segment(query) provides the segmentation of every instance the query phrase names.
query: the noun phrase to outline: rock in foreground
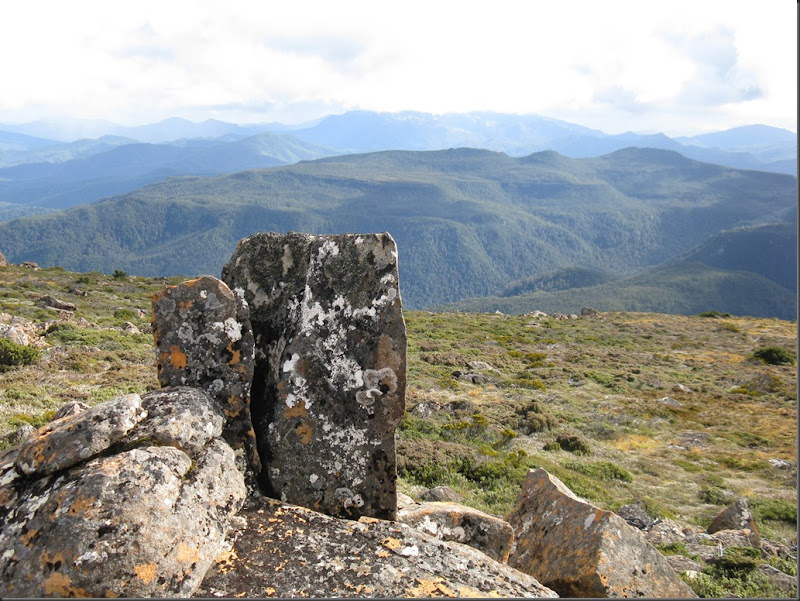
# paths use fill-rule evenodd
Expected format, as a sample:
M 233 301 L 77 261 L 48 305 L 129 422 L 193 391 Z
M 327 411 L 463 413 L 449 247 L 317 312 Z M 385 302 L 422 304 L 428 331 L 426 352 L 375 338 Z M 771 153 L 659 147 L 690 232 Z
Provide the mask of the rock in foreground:
M 0 461 L 0 589 L 0 597 L 85 596 L 173 597 L 190 595 L 220 550 L 230 519 L 245 499 L 244 479 L 235 466 L 233 451 L 222 438 L 223 415 L 202 392 L 183 388 L 158 391 L 142 397 L 128 395 L 51 422 L 20 446 L 6 451 Z M 80 450 L 87 437 L 94 443 L 82 457 Z
M 233 596 L 258 597 L 393 597 L 556 597 L 555 593 L 529 576 L 491 559 L 470 547 L 433 538 L 404 524 L 363 517 L 358 521 L 337 519 L 305 508 L 289 505 L 267 498 L 249 498 L 237 517 L 239 527 L 230 531 L 228 548 L 220 554 L 195 594 L 202 597 Z
M 532 576 L 564 597 L 625 597 L 680 598 L 696 597 L 693 591 L 681 580 L 659 552 L 647 542 L 643 534 L 612 512 L 597 508 L 576 497 L 565 485 L 542 469 L 530 470 L 523 484 L 516 509 L 509 519 L 516 536 L 515 548 L 508 559 L 510 565 Z
M 401 310 L 396 245 L 389 234 L 325 235 L 259 233 L 242 240 L 221 276 L 229 287 L 245 296 L 255 337 L 256 361 L 252 389 L 251 410 L 262 468 L 259 482 L 266 495 L 340 517 L 354 519 L 365 516 L 393 519 L 396 514 L 396 465 L 394 432 L 404 413 L 406 378 L 406 332 Z

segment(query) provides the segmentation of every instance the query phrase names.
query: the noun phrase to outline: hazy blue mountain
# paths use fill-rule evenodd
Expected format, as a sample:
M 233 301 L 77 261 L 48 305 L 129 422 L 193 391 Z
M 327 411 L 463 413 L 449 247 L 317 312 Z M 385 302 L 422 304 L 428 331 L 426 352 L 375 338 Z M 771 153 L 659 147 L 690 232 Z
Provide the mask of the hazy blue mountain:
M 797 146 L 797 134 L 788 130 L 757 124 L 738 127 L 722 131 L 708 133 L 695 136 L 675 138 L 679 143 L 712 148 L 717 148 L 729 150 L 737 150 L 747 148 L 769 147 L 787 145 Z
M 112 145 L 111 149 L 81 158 L 60 162 L 47 162 L 24 164 L 0 169 L 0 201 L 20 205 L 29 205 L 36 208 L 61 208 L 94 201 L 104 197 L 122 193 L 170 177 L 184 175 L 209 175 L 284 164 L 334 154 L 332 151 L 301 141 L 289 135 L 264 133 L 231 142 L 203 139 L 189 139 L 170 144 L 154 144 L 136 143 L 117 146 Z M 10 207 L 0 207 L 0 219 L 16 216 Z M 90 153 L 89 144 L 73 143 Z
M 7 131 L 63 140 L 68 132 L 85 134 L 70 139 L 114 135 L 128 137 L 142 142 L 157 143 L 192 138 L 203 138 L 234 141 L 265 131 L 276 133 L 290 132 L 308 142 L 344 153 L 360 153 L 387 150 L 436 150 L 457 147 L 481 148 L 503 152 L 512 156 L 523 156 L 543 150 L 554 150 L 574 158 L 598 156 L 631 146 L 650 147 L 677 151 L 692 159 L 733 167 L 796 174 L 797 140 L 793 132 L 761 125 L 753 125 L 691 137 L 672 139 L 662 134 L 643 135 L 630 132 L 614 135 L 563 121 L 536 115 L 516 115 L 482 112 L 437 115 L 418 112 L 381 113 L 369 111 L 353 111 L 342 114 L 331 115 L 305 125 L 285 125 L 274 123 L 240 125 L 213 120 L 196 123 L 177 118 L 167 119 L 158 123 L 132 127 L 125 127 L 101 121 L 38 122 L 19 126 L 6 126 Z
M 550 141 L 558 137 L 581 133 L 602 135 L 601 132 L 566 122 L 539 116 L 509 115 L 490 113 L 447 114 L 439 115 L 415 112 L 383 113 L 367 111 L 352 111 L 344 114 L 328 116 L 312 127 L 294 130 L 295 135 L 318 144 L 352 153 L 359 153 L 386 150 L 435 150 L 456 147 L 469 147 L 495 150 L 518 156 L 549 148 Z
M 0 124 L 0 130 L 11 132 L 15 132 L 56 141 L 69 142 L 81 139 L 89 139 L 114 134 L 118 125 L 105 120 L 91 120 L 66 118 L 55 120 L 42 120 L 21 124 Z
M 80 271 L 121 269 L 141 275 L 218 274 L 240 238 L 259 231 L 298 231 L 326 233 L 389 231 L 398 242 L 404 302 L 416 308 L 500 293 L 510 282 L 544 275 L 574 265 L 619 276 L 631 275 L 684 254 L 726 229 L 783 222 L 796 203 L 798 181 L 792 176 L 734 169 L 696 162 L 670 151 L 630 148 L 592 159 L 572 159 L 550 151 L 515 159 L 499 152 L 469 149 L 423 152 L 397 151 L 330 157 L 277 168 L 246 171 L 212 178 L 193 177 L 173 178 L 120 196 L 57 213 L 0 224 L 0 250 L 12 261 L 30 260 Z
M 5 167 L 33 163 L 53 163 L 82 158 L 110 150 L 116 147 L 137 142 L 134 139 L 117 136 L 103 136 L 97 139 L 84 139 L 71 142 L 61 142 L 47 141 L 48 143 L 28 149 L 10 152 L 0 156 L 0 167 Z

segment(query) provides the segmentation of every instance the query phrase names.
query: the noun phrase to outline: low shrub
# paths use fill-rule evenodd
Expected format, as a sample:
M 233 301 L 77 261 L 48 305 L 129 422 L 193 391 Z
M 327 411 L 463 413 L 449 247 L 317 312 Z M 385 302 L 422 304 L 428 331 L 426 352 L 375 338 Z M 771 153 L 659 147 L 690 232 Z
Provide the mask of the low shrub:
M 773 346 L 768 347 L 763 347 L 753 352 L 753 357 L 771 365 L 780 365 L 785 364 L 794 365 L 796 361 L 795 356 L 793 353 L 781 347 Z
M 633 475 L 627 470 L 611 462 L 605 461 L 600 461 L 592 463 L 588 463 L 568 462 L 563 464 L 566 468 L 596 479 L 607 481 L 614 480 L 628 483 L 633 482 Z
M 41 354 L 39 350 L 35 348 L 18 344 L 10 340 L 4 338 L 0 338 L 0 373 L 16 366 L 20 366 L 32 364 L 39 358 Z
M 557 434 L 556 441 L 560 448 L 576 455 L 591 455 L 591 449 L 587 440 L 578 434 L 567 433 Z

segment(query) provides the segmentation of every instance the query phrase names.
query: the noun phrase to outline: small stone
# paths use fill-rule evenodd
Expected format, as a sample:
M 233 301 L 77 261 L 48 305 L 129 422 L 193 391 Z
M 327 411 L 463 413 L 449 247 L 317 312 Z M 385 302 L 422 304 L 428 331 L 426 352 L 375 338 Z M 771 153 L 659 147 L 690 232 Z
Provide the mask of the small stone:
M 453 541 L 468 545 L 503 563 L 507 562 L 514 536 L 512 526 L 503 520 L 470 507 L 450 502 L 434 502 L 418 504 L 398 511 L 398 521 L 405 523 L 445 541 Z
M 447 486 L 436 486 L 425 491 L 419 496 L 423 501 L 446 502 L 459 503 L 464 500 L 462 496 L 457 493 L 451 488 Z
M 721 530 L 740 530 L 747 529 L 753 532 L 757 532 L 755 522 L 749 509 L 748 501 L 742 497 L 727 507 L 714 518 L 707 529 L 708 534 L 712 534 Z
M 655 522 L 656 521 L 649 516 L 640 503 L 635 503 L 620 507 L 616 514 L 625 520 L 630 525 L 643 531 L 647 531 L 651 529 Z

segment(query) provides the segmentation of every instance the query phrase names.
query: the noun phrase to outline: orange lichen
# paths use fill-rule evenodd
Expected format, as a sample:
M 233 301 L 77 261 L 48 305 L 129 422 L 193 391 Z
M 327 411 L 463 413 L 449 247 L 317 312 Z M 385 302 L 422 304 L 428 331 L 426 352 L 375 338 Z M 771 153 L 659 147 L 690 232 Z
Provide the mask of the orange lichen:
M 228 364 L 233 365 L 238 364 L 241 360 L 241 351 L 233 348 L 233 341 L 231 341 L 226 348 L 231 353 L 232 357 Z
M 142 564 L 134 566 L 134 571 L 138 579 L 142 581 L 144 584 L 148 585 L 155 579 L 157 566 L 151 562 L 150 564 Z
M 307 423 L 303 423 L 298 425 L 295 430 L 302 444 L 307 444 L 311 441 L 313 434 L 313 430 Z
M 44 583 L 45 594 L 49 596 L 62 597 L 87 597 L 91 596 L 84 589 L 73 587 L 69 576 L 62 574 L 58 572 L 54 572 Z
M 184 369 L 187 364 L 187 356 L 176 344 L 170 347 L 168 356 L 171 364 L 174 368 L 179 369 Z
M 295 418 L 302 418 L 308 416 L 307 405 L 307 401 L 301 398 L 291 407 L 287 407 L 284 411 L 284 416 L 286 419 Z
M 418 586 L 410 588 L 408 592 L 410 597 L 424 597 L 443 596 L 451 598 L 455 598 L 459 595 L 446 585 L 443 578 L 438 577 L 433 580 L 424 580 L 417 579 Z
M 195 563 L 200 560 L 200 556 L 198 548 L 182 542 L 178 545 L 176 557 L 178 561 L 189 563 Z

